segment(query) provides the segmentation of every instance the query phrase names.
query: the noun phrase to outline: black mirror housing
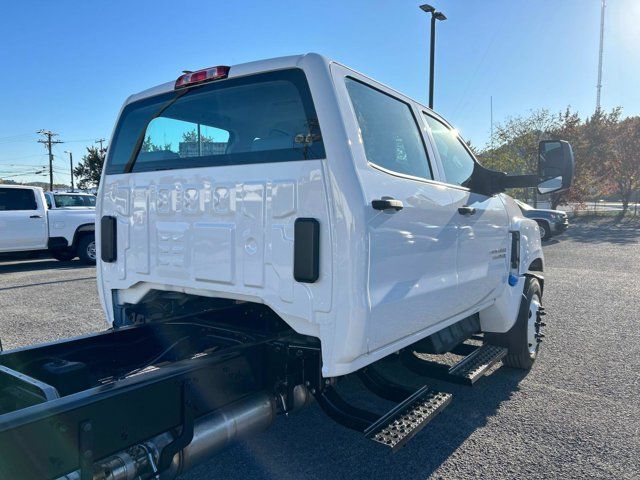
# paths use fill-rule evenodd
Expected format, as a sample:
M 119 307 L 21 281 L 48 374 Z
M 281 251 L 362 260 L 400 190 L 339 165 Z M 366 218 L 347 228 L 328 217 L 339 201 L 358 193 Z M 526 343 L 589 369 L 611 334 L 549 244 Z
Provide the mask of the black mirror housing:
M 564 191 L 570 188 L 573 180 L 574 170 L 574 156 L 571 145 L 568 142 L 560 140 L 548 140 L 539 142 L 538 179 L 538 193 L 545 194 Z

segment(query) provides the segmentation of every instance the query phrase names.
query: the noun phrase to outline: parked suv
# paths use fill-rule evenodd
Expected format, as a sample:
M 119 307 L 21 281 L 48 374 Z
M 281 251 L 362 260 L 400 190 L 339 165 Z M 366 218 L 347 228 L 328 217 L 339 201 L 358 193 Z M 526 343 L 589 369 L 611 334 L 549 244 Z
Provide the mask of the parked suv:
M 514 199 L 525 217 L 531 219 L 535 220 L 538 224 L 540 231 L 541 239 L 546 240 L 565 231 L 569 227 L 568 215 L 563 211 L 548 209 L 541 209 L 535 208 L 520 200 Z

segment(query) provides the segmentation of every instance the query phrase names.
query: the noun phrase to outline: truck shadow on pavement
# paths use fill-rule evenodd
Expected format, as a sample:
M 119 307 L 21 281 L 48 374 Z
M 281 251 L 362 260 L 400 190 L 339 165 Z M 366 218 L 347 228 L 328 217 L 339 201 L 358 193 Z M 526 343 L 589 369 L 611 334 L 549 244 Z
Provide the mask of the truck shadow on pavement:
M 83 264 L 79 260 L 65 261 L 60 261 L 53 259 L 23 259 L 7 257 L 0 257 L 0 275 L 4 273 L 33 272 L 48 270 L 73 270 L 86 268 L 90 268 L 90 266 Z
M 436 390 L 453 393 L 453 401 L 444 411 L 395 454 L 367 439 L 363 435 L 340 426 L 328 419 L 316 404 L 287 418 L 282 417 L 264 434 L 238 444 L 180 478 L 184 480 L 207 479 L 334 479 L 426 479 L 444 462 L 476 431 L 487 424 L 489 418 L 495 415 L 503 402 L 508 401 L 519 388 L 519 384 L 528 372 L 502 367 L 470 388 L 418 377 L 405 370 L 398 372 L 403 382 L 418 387 L 426 383 Z M 354 378 L 347 378 L 339 386 L 345 397 L 358 406 L 383 413 L 394 405 L 378 398 L 369 392 Z

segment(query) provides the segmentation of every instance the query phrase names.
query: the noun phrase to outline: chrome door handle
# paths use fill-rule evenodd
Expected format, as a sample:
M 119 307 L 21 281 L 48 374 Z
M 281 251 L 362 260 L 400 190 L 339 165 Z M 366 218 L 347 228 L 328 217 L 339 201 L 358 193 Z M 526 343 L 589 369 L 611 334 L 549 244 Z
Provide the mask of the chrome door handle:
M 476 213 L 476 209 L 474 207 L 464 206 L 458 208 L 458 212 L 462 215 L 466 215 L 467 216 L 473 215 Z
M 371 202 L 373 208 L 377 210 L 392 210 L 399 211 L 403 209 L 403 205 L 402 201 L 395 199 L 391 197 L 382 197 L 381 199 L 375 200 Z

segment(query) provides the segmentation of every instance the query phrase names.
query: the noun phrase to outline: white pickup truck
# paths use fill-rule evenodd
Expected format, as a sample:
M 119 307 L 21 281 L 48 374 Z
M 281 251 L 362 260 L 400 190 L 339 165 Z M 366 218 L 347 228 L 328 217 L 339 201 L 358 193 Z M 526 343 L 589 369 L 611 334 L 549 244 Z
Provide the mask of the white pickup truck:
M 56 259 L 66 261 L 78 257 L 83 263 L 96 264 L 95 234 L 95 197 L 88 194 L 68 192 L 45 192 L 39 187 L 10 185 L 1 184 L 0 189 L 0 253 L 47 250 Z
M 176 80 L 129 97 L 123 108 L 110 143 L 98 198 L 98 287 L 110 331 L 0 354 L 0 451 L 9 453 L 0 462 L 0 478 L 174 478 L 235 439 L 266 428 L 278 413 L 288 414 L 315 399 L 328 417 L 395 452 L 451 402 L 452 394 L 429 388 L 430 377 L 473 386 L 497 362 L 526 370 L 534 364 L 542 337 L 544 264 L 539 229 L 504 192 L 506 188 L 537 186 L 542 194 L 571 186 L 574 156 L 568 143 L 558 140 L 541 141 L 539 168 L 536 174 L 513 176 L 483 168 L 451 124 L 425 106 L 362 74 L 314 53 L 185 73 Z M 341 378 L 356 374 L 371 393 L 398 404 L 382 415 L 349 403 L 339 394 Z M 401 382 L 400 371 L 408 369 L 423 376 L 426 384 L 416 391 Z

